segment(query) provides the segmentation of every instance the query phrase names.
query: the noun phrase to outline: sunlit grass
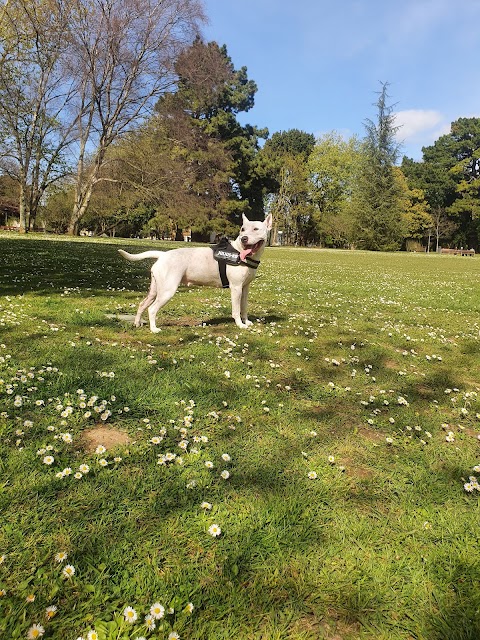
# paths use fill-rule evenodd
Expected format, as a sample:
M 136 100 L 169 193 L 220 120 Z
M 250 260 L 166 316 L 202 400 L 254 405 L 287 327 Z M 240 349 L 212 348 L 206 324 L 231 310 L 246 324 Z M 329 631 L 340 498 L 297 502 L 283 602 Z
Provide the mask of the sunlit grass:
M 250 291 L 251 330 L 240 332 L 230 318 L 229 292 L 211 289 L 181 289 L 158 317 L 161 334 L 133 328 L 129 320 L 148 287 L 148 263 L 127 263 L 117 256 L 117 247 L 135 251 L 150 245 L 132 240 L 73 241 L 0 236 L 0 400 L 0 506 L 3 519 L 0 535 L 0 636 L 23 639 L 35 623 L 44 629 L 46 638 L 136 638 L 249 638 L 474 640 L 480 637 L 478 491 L 470 476 L 479 478 L 480 388 L 480 263 L 477 258 L 270 248 Z M 95 453 L 95 433 L 111 434 L 113 443 Z M 162 618 L 145 619 L 156 602 L 166 609 Z M 125 609 L 132 606 L 137 618 L 130 624 Z M 62 575 L 66 564 L 75 568 L 72 577 Z M 68 554 L 63 562 L 54 561 L 59 551 Z

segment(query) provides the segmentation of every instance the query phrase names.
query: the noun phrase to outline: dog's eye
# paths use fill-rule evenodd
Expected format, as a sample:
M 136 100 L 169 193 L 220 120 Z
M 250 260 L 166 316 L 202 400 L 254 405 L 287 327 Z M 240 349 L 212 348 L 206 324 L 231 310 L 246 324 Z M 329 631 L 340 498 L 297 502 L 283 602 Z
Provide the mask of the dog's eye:
M 243 233 L 245 231 L 244 227 L 242 227 L 241 230 Z
M 254 227 L 254 231 L 258 231 L 260 229 L 258 227 Z

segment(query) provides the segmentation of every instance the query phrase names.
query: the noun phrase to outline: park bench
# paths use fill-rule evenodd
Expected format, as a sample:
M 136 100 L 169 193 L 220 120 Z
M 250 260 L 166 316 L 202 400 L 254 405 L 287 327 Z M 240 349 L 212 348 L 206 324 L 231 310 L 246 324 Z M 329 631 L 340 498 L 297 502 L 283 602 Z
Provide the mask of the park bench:
M 465 256 L 474 256 L 475 254 L 475 250 L 473 249 L 456 249 L 442 248 L 441 251 L 442 254 L 458 255 Z

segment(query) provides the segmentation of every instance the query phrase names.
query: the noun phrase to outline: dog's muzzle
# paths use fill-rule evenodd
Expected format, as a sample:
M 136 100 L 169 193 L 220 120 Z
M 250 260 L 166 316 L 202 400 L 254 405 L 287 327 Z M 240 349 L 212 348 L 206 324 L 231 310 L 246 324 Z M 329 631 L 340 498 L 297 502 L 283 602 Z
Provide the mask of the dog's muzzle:
M 243 248 L 240 253 L 241 260 L 244 260 L 246 256 L 250 255 L 251 256 L 255 255 L 263 245 L 265 241 L 261 240 L 253 244 L 249 244 L 248 241 L 249 240 L 248 236 L 242 236 L 240 239 Z

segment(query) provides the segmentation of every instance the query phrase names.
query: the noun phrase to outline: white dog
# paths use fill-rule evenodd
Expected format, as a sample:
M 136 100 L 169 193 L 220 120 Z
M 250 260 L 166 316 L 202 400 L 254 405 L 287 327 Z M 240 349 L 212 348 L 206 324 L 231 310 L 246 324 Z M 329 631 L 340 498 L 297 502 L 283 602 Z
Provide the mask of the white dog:
M 118 250 L 122 256 L 131 261 L 137 261 L 149 258 L 157 259 L 151 270 L 152 275 L 150 288 L 147 297 L 140 303 L 134 322 L 135 326 L 141 326 L 141 314 L 148 308 L 150 330 L 155 333 L 161 331 L 156 325 L 156 317 L 158 310 L 172 298 L 180 284 L 191 285 L 202 285 L 218 287 L 229 286 L 231 291 L 232 315 L 238 328 L 246 328 L 252 324 L 247 317 L 247 302 L 249 286 L 254 277 L 272 225 L 272 217 L 270 213 L 263 221 L 250 221 L 244 216 L 241 230 L 238 237 L 231 244 L 233 251 L 228 248 L 224 254 L 238 259 L 238 264 L 227 264 L 222 277 L 212 247 L 182 248 L 166 251 L 148 251 L 138 254 L 130 254 L 122 250 Z M 225 274 L 228 281 L 226 285 Z

